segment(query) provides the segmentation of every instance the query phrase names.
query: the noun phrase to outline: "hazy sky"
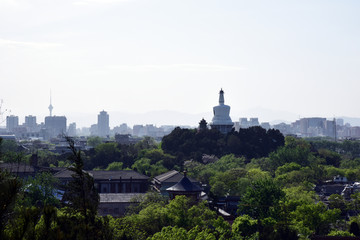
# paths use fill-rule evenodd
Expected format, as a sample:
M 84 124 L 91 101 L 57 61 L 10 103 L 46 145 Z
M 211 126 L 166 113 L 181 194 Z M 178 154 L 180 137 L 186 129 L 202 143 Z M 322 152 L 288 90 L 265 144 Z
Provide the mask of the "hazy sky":
M 293 113 L 302 117 L 318 116 L 331 118 L 335 116 L 360 117 L 360 1 L 305 0 L 261 1 L 162 0 L 0 0 L 0 99 L 4 100 L 3 109 L 11 109 L 11 113 L 19 116 L 22 124 L 25 115 L 36 115 L 40 123 L 48 113 L 49 97 L 51 88 L 55 115 L 67 115 L 68 122 L 81 121 L 76 117 L 84 113 L 94 117 L 88 121 L 95 123 L 97 114 L 103 109 L 109 112 L 144 113 L 149 111 L 170 110 L 186 113 L 195 114 L 212 111 L 212 107 L 217 104 L 219 91 L 222 87 L 225 92 L 225 103 L 231 106 L 231 115 L 234 121 L 243 116 L 251 109 L 259 109 L 259 113 L 252 111 L 253 115 L 262 116 L 261 108 Z M 123 121 L 113 122 L 112 126 L 119 125 Z M 271 119 L 259 119 L 265 121 L 277 119 L 277 115 Z

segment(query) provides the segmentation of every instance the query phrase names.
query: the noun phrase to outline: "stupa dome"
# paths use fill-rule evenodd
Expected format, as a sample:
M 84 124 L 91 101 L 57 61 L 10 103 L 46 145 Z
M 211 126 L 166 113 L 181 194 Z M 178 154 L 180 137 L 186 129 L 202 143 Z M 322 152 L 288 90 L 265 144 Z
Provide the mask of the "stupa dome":
M 231 119 L 229 113 L 230 115 L 230 106 L 223 104 L 225 103 L 224 98 L 224 91 L 221 89 L 219 93 L 219 105 L 213 107 L 214 116 L 212 120 L 211 127 L 219 130 L 223 133 L 226 133 L 230 132 L 234 124 Z

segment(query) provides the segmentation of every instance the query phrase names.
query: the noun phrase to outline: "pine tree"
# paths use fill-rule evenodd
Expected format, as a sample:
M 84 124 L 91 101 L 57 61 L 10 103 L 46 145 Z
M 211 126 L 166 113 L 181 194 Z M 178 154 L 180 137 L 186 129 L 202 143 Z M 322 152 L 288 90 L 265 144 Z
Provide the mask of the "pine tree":
M 82 157 L 81 152 L 75 148 L 75 144 L 73 139 L 69 137 L 66 137 L 70 149 L 72 153 L 70 159 L 74 163 L 67 169 L 73 172 L 72 176 L 72 180 L 67 184 L 65 193 L 63 199 L 67 204 L 71 213 L 77 214 L 78 212 L 83 218 L 83 223 L 85 227 L 85 235 L 86 239 L 90 239 L 91 226 L 93 226 L 95 222 L 95 219 L 99 202 L 99 196 L 95 188 L 94 183 L 93 177 L 87 172 L 83 170 L 84 163 Z

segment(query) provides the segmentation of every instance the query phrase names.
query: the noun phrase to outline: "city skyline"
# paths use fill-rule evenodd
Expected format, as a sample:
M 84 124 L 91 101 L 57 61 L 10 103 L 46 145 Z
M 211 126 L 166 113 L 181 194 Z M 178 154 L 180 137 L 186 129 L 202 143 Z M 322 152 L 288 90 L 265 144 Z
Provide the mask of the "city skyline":
M 173 111 L 176 118 L 167 124 L 186 124 L 190 120 L 195 126 L 203 116 L 209 122 L 212 116 L 211 109 L 217 102 L 216 95 L 221 87 L 225 90 L 227 104 L 231 105 L 231 118 L 235 121 L 242 117 L 259 117 L 260 122 L 278 120 L 293 121 L 301 117 L 360 117 L 360 109 L 356 106 L 360 99 L 358 92 L 360 86 L 359 73 L 360 34 L 358 26 L 360 5 L 359 1 L 303 1 L 299 2 L 279 1 L 202 1 L 80 0 L 50 1 L 40 0 L 29 2 L 15 1 L 0 1 L 0 99 L 4 100 L 3 108 L 12 110 L 9 114 L 18 116 L 21 123 L 27 115 L 36 115 L 40 123 L 49 113 L 49 93 L 51 88 L 53 115 L 67 117 L 69 123 L 76 122 L 78 127 L 89 126 L 88 122 L 95 123 L 98 112 L 103 109 L 109 113 L 111 128 L 126 121 L 130 124 L 164 124 L 152 121 L 156 117 L 135 121 L 137 116 L 155 115 L 164 111 Z M 196 120 L 189 119 L 192 114 Z
M 137 125 L 171 126 L 180 126 L 197 127 L 200 120 L 204 118 L 210 124 L 213 117 L 213 112 L 210 111 L 197 114 L 193 114 L 170 111 L 152 111 L 145 113 L 135 113 L 113 112 L 107 112 L 109 116 L 109 124 L 110 128 L 118 127 L 122 124 L 126 124 L 130 127 Z M 317 115 L 313 116 L 301 116 L 288 112 L 274 111 L 267 109 L 249 109 L 241 115 L 232 116 L 233 114 L 230 115 L 234 122 L 241 122 L 242 118 L 249 118 L 247 119 L 255 118 L 259 120 L 259 123 L 269 123 L 272 125 L 283 123 L 289 124 L 298 120 L 305 118 L 324 118 L 328 120 L 339 119 L 343 119 L 344 123 L 348 123 L 352 126 L 360 126 L 360 118 L 354 118 L 346 116 L 330 117 L 325 117 Z M 69 120 L 68 115 L 53 115 L 59 117 L 67 117 L 69 125 L 73 123 L 77 124 L 77 128 L 90 128 L 92 125 L 97 124 L 99 113 L 105 110 L 92 113 L 79 113 L 74 117 L 73 115 Z M 23 116 L 8 114 L 9 116 L 18 118 L 18 125 L 26 124 L 26 119 L 30 117 L 35 117 L 37 125 L 38 124 L 44 123 L 45 118 L 51 116 L 48 114 L 43 118 L 30 114 Z M 6 116 L 4 116 L 4 120 L 0 126 L 5 129 L 6 125 Z M 185 117 L 187 121 L 183 122 L 175 121 L 181 117 Z M 272 119 L 268 116 L 278 116 Z M 74 119 L 80 120 L 77 123 Z
M 82 136 L 97 136 L 107 138 L 110 136 L 118 136 L 115 134 L 122 134 L 122 142 L 128 139 L 130 135 L 139 137 L 144 136 L 148 136 L 160 139 L 171 132 L 177 126 L 184 128 L 196 128 L 201 131 L 207 128 L 216 129 L 224 135 L 233 131 L 239 131 L 251 127 L 259 126 L 267 130 L 272 128 L 279 130 L 282 134 L 303 137 L 329 137 L 335 139 L 339 138 L 343 139 L 360 137 L 360 118 L 351 120 L 351 119 L 336 118 L 330 119 L 318 117 L 302 118 L 290 123 L 281 122 L 281 123 L 260 122 L 258 117 L 254 118 L 241 117 L 238 121 L 232 121 L 230 114 L 231 107 L 225 104 L 224 89 L 219 90 L 218 105 L 213 107 L 213 117 L 211 122 L 207 122 L 204 117 L 199 123 L 198 127 L 194 126 L 195 118 L 187 127 L 182 124 L 173 124 L 167 121 L 159 127 L 155 124 L 134 124 L 132 128 L 128 126 L 126 122 L 110 128 L 109 114 L 103 109 L 97 116 L 97 123 L 86 128 L 77 128 L 76 122 L 70 123 L 67 127 L 67 118 L 64 116 L 52 116 L 53 109 L 50 97 L 49 116 L 45 117 L 45 123 L 37 124 L 36 116 L 26 116 L 24 124 L 19 124 L 19 117 L 12 115 L 6 117 L 6 129 L 2 129 L 3 133 L 9 134 L 8 137 L 27 138 L 37 138 L 50 139 L 65 134 L 73 136 L 81 135 Z M 158 113 L 157 116 L 163 120 L 168 113 Z M 354 120 L 359 122 L 352 126 Z M 139 117 L 137 119 L 144 119 Z
M 116 112 L 110 112 L 111 117 L 107 120 L 111 128 L 119 126 L 124 123 L 130 126 L 139 125 L 147 125 L 164 126 L 168 125 L 177 126 L 183 126 L 196 127 L 200 118 L 208 120 L 210 122 L 213 117 L 213 112 L 209 111 L 195 114 L 178 112 L 170 110 L 159 110 L 157 111 L 151 111 L 143 113 Z M 291 112 L 274 110 L 258 107 L 251 109 L 247 109 L 240 114 L 230 114 L 231 118 L 235 119 L 234 122 L 239 122 L 243 118 L 256 118 L 260 120 L 260 122 L 267 123 L 274 125 L 281 123 L 290 123 L 303 118 L 312 118 L 316 117 L 325 118 L 329 120 L 335 119 L 345 119 L 345 123 L 348 123 L 353 126 L 360 126 L 360 118 L 344 116 L 321 116 L 317 115 L 311 116 L 302 116 Z M 75 123 L 80 128 L 89 128 L 91 125 L 96 124 L 96 118 L 99 122 L 99 115 L 92 113 L 70 113 L 70 119 L 69 123 Z M 48 108 L 48 114 L 43 117 L 35 116 L 28 114 L 24 116 L 14 115 L 11 111 L 0 109 L 1 114 L 0 127 L 5 127 L 6 121 L 6 116 L 12 116 L 18 118 L 19 125 L 25 124 L 28 117 L 38 117 L 38 124 L 43 123 L 46 118 L 52 115 L 53 108 L 51 98 L 50 99 L 50 104 Z M 61 117 L 61 116 L 68 117 L 66 114 L 60 115 L 53 114 L 54 116 Z M 104 112 L 104 108 L 100 113 Z

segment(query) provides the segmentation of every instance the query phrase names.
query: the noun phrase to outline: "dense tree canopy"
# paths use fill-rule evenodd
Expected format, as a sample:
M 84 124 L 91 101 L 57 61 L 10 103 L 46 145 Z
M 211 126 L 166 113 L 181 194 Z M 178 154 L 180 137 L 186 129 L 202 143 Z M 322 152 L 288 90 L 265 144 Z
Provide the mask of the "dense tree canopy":
M 183 159 L 193 159 L 200 162 L 203 154 L 215 155 L 220 157 L 226 154 L 232 153 L 239 156 L 243 156 L 249 159 L 259 157 L 265 157 L 271 152 L 275 150 L 280 146 L 284 145 L 284 137 L 279 131 L 274 129 L 266 130 L 260 127 L 252 127 L 245 129 L 240 129 L 240 132 L 233 131 L 225 135 L 214 129 L 207 129 L 200 131 L 193 129 L 182 129 L 178 127 L 174 129 L 171 133 L 163 138 L 161 147 L 165 152 L 182 158 Z
M 2 145 L 2 160 L 13 162 L 32 162 L 36 156 L 40 166 L 69 166 L 74 172 L 74 181 L 69 185 L 74 193 L 75 198 L 67 200 L 68 206 L 60 205 L 51 198 L 51 179 L 40 175 L 25 183 L 5 172 L 0 171 L 1 203 L 1 239 L 169 239 L 281 239 L 307 239 L 313 234 L 339 236 L 360 235 L 360 200 L 359 193 L 352 194 L 346 199 L 341 195 L 319 196 L 314 191 L 316 185 L 337 175 L 345 176 L 351 181 L 360 181 L 359 142 L 347 140 L 340 142 L 331 142 L 320 139 L 300 139 L 293 137 L 284 137 L 276 130 L 265 130 L 257 126 L 224 135 L 215 130 L 205 130 L 201 131 L 177 128 L 159 144 L 149 137 L 145 138 L 137 144 L 97 143 L 94 149 L 81 153 L 72 148 L 72 159 L 68 160 L 69 154 L 56 154 L 40 149 L 32 149 L 30 153 L 22 152 L 15 143 Z M 208 185 L 210 203 L 202 202 L 198 204 L 191 203 L 188 199 L 180 197 L 170 202 L 157 194 L 152 193 L 133 201 L 141 204 L 131 206 L 126 216 L 120 218 L 100 217 L 95 213 L 98 201 L 97 194 L 91 191 L 93 184 L 92 179 L 82 170 L 96 168 L 108 170 L 132 169 L 152 177 L 167 171 L 187 169 L 189 175 L 204 184 Z M 236 196 L 240 198 L 239 210 L 232 225 L 217 215 L 216 203 L 223 197 Z M 349 213 L 356 215 L 349 220 L 345 217 Z
M 256 219 L 260 219 L 261 220 L 270 217 L 276 218 L 279 214 L 280 208 L 280 201 L 284 200 L 285 194 L 281 188 L 270 178 L 263 178 L 265 179 L 260 179 L 251 182 L 249 186 L 246 189 L 246 191 L 243 195 L 239 205 L 239 211 L 248 215 Z

